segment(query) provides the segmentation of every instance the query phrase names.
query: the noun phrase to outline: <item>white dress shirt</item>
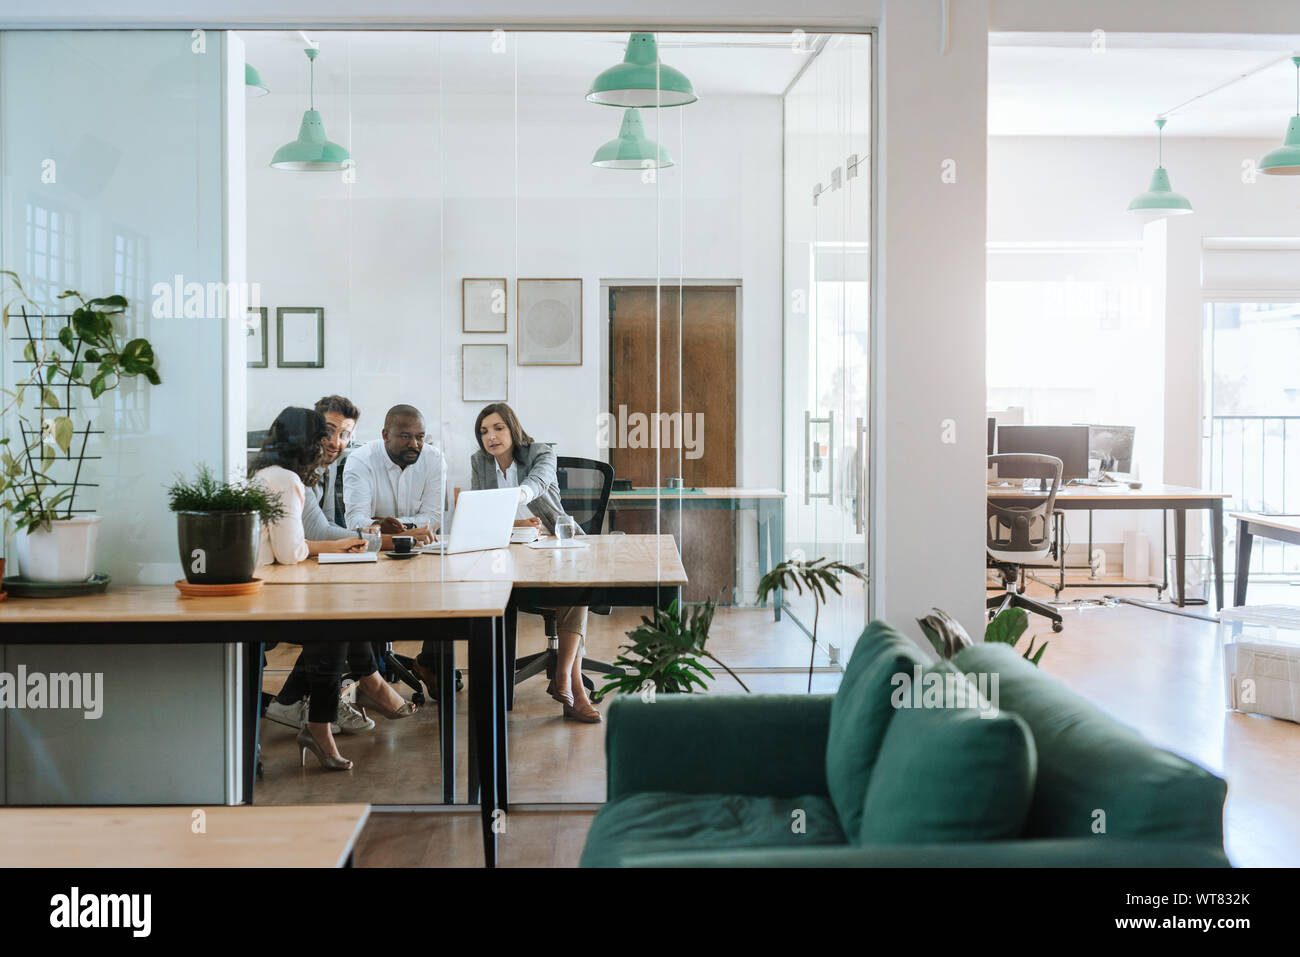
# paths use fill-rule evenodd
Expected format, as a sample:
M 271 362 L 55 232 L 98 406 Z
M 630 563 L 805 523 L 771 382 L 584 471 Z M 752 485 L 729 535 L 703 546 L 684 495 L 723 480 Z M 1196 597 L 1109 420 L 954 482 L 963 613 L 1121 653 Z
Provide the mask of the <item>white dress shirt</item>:
M 532 499 L 532 490 L 527 486 L 519 486 L 517 462 L 512 459 L 511 463 L 507 470 L 502 471 L 498 463 L 494 462 L 494 470 L 496 474 L 498 488 L 515 487 L 521 487 L 521 496 L 520 503 L 517 509 L 517 519 L 526 519 L 532 517 L 531 511 L 527 507 L 527 503 Z
M 382 440 L 374 440 L 351 452 L 344 474 L 344 499 L 347 524 L 350 529 L 366 527 L 381 518 L 391 517 L 416 527 L 427 526 L 433 531 L 440 527 L 444 499 L 445 463 L 441 452 L 432 445 L 424 445 L 416 462 L 404 469 L 389 457 Z

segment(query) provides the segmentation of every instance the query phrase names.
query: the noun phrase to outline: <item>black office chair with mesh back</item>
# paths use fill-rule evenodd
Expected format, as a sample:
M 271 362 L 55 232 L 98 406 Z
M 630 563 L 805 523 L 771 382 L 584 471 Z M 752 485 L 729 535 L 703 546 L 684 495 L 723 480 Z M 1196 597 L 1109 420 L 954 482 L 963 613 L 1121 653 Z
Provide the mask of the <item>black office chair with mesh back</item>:
M 1050 480 L 1050 487 L 1042 492 L 1042 500 L 1030 505 L 1001 505 L 988 498 L 986 517 L 986 548 L 992 564 L 1001 573 L 1006 590 L 1004 594 L 990 596 L 985 603 L 991 617 L 1008 608 L 1017 607 L 1046 617 L 1052 621 L 1053 631 L 1060 632 L 1063 627 L 1062 615 L 1051 606 L 1023 595 L 1024 568 L 1027 564 L 1045 559 L 1052 549 L 1052 530 L 1054 502 L 1060 483 L 1063 466 L 1061 459 L 1045 454 L 1005 453 L 987 457 L 988 468 L 1005 463 L 1010 474 Z
M 585 534 L 596 535 L 601 533 L 613 484 L 614 470 L 608 463 L 584 458 L 562 456 L 557 458 L 557 475 L 561 500 L 567 513 L 573 518 Z M 549 679 L 553 679 L 558 658 L 558 629 L 554 611 L 525 602 L 520 604 L 519 611 L 543 617 L 548 647 L 545 651 L 516 660 L 513 685 L 544 672 Z M 605 674 L 621 673 L 621 669 L 609 663 L 582 657 L 581 670 Z M 589 606 L 589 613 L 609 615 L 610 607 L 593 607 Z M 584 673 L 583 682 L 589 693 L 594 694 L 594 683 Z M 536 592 L 526 597 L 536 601 L 544 596 L 544 592 Z M 507 656 L 513 658 L 515 650 L 511 647 Z

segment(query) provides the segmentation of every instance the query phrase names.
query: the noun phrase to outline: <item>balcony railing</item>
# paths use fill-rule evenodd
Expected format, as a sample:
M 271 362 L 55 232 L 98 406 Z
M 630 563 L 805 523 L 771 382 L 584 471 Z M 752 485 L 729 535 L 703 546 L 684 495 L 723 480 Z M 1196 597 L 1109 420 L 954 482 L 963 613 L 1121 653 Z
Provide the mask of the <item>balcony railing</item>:
M 1204 440 L 1209 487 L 1232 493 L 1229 509 L 1280 514 L 1300 512 L 1300 415 L 1216 415 L 1211 418 L 1210 435 Z M 1257 540 L 1252 551 L 1251 575 L 1300 577 L 1300 547 L 1267 540 Z M 1225 528 L 1230 556 L 1235 539 L 1235 527 L 1230 522 Z

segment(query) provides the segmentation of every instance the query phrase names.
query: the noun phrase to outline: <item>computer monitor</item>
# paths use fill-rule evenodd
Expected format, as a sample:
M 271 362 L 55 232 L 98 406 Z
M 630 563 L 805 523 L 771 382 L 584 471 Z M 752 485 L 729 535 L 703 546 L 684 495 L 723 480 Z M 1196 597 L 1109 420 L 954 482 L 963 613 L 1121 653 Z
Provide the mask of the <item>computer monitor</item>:
M 986 454 L 991 455 L 995 454 L 996 448 L 996 433 L 997 421 L 995 417 L 989 416 L 987 419 L 987 443 L 986 441 L 987 450 Z
M 1053 455 L 1063 462 L 1062 481 L 1087 478 L 1089 471 L 1089 428 L 1085 426 L 999 426 L 997 433 L 998 453 L 1035 453 Z M 1016 470 L 1014 466 L 1005 462 L 998 465 L 1000 478 L 1041 478 L 1040 470 Z
M 1135 426 L 1125 426 L 1089 425 L 1089 446 L 1091 458 L 1100 460 L 1100 470 L 1124 473 L 1132 473 L 1132 455 L 1135 432 Z

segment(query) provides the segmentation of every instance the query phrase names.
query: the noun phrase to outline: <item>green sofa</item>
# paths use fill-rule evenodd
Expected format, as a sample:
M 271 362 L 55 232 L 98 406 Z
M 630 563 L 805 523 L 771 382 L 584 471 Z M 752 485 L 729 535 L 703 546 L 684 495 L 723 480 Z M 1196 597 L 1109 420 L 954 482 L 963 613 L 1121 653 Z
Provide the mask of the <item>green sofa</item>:
M 916 645 L 881 622 L 873 622 L 859 640 L 837 695 L 663 696 L 652 702 L 625 696 L 612 701 L 607 715 L 607 802 L 594 819 L 580 862 L 584 867 L 1027 866 L 1227 866 L 1221 829 L 1226 783 L 1202 768 L 1152 745 L 1002 645 L 977 645 L 961 652 L 951 663 L 929 663 Z M 945 681 L 970 691 L 967 675 L 985 675 L 986 700 L 919 708 L 901 706 L 922 701 L 896 689 L 906 680 L 929 687 Z

